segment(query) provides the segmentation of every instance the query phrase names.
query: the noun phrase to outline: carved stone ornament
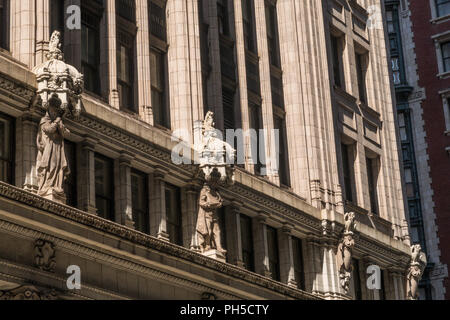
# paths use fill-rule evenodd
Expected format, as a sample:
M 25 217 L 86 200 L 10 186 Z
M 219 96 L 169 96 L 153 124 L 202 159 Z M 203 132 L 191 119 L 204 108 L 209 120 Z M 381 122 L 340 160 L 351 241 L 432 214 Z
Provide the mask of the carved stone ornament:
M 55 253 L 55 249 L 53 243 L 41 239 L 37 239 L 35 243 L 34 252 L 35 256 L 34 258 L 35 266 L 40 269 L 45 271 L 54 272 L 56 266 Z
M 355 244 L 354 237 L 354 232 L 356 231 L 356 227 L 355 216 L 354 212 L 349 212 L 344 214 L 344 230 L 340 241 L 338 246 L 337 253 L 337 261 L 339 274 L 340 284 L 346 293 L 348 293 L 349 289 L 352 270 L 352 250 Z
M 234 184 L 234 168 L 235 150 L 231 145 L 218 138 L 218 132 L 214 127 L 213 112 L 208 112 L 205 117 L 202 128 L 202 144 L 199 149 L 200 155 L 200 170 L 204 177 L 205 181 L 204 185 L 200 193 L 199 202 L 199 208 L 196 227 L 197 237 L 200 252 L 210 257 L 221 260 L 225 260 L 226 251 L 222 248 L 220 237 L 220 228 L 217 210 L 223 206 L 223 201 L 218 191 L 219 186 L 229 186 Z
M 69 130 L 65 127 L 63 121 L 66 115 L 77 119 L 81 111 L 80 98 L 83 86 L 83 76 L 77 71 L 75 67 L 68 65 L 63 61 L 63 55 L 61 50 L 60 37 L 59 31 L 54 31 L 51 37 L 47 57 L 49 60 L 40 65 L 35 67 L 33 71 L 36 75 L 38 85 L 38 89 L 37 93 L 46 112 L 45 116 L 40 121 L 37 138 L 37 146 L 38 152 L 36 166 L 38 181 L 38 195 L 57 202 L 66 203 L 65 193 L 63 188 L 65 180 L 70 173 L 64 149 L 64 138 L 69 134 Z
M 407 279 L 407 286 L 406 290 L 407 294 L 407 299 L 412 300 L 419 300 L 419 291 L 418 289 L 419 283 L 423 275 L 424 270 L 427 264 L 426 254 L 423 252 L 420 244 L 416 244 L 411 246 L 411 259 L 410 266 L 408 270 Z
M 10 290 L 0 290 L 0 300 L 54 300 L 58 299 L 58 297 L 55 290 L 46 291 L 42 291 L 31 285 L 23 285 Z

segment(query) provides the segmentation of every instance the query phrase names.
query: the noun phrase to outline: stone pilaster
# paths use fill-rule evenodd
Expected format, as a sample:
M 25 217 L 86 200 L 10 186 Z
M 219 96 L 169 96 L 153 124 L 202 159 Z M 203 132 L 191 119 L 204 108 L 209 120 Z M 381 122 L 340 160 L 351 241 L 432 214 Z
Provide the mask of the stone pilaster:
M 77 157 L 77 169 L 78 175 L 77 180 L 78 201 L 80 209 L 93 214 L 97 214 L 95 194 L 95 146 L 99 141 L 90 137 L 86 137 L 77 147 L 78 148 Z
M 151 84 L 150 55 L 149 32 L 148 0 L 136 0 L 137 24 L 136 47 L 137 45 L 137 68 L 138 76 L 137 78 L 138 92 L 139 114 L 144 121 L 153 125 L 153 117 L 151 107 Z
M 260 212 L 253 220 L 252 226 L 253 230 L 253 234 L 255 262 L 255 272 L 262 275 L 267 277 L 271 277 L 271 273 L 269 267 L 268 247 L 267 238 L 267 230 L 266 221 L 268 216 L 266 213 Z
M 32 0 L 24 0 L 22 1 L 10 1 L 11 9 L 11 41 L 10 50 L 15 58 L 25 64 L 30 68 L 34 67 L 35 63 L 34 58 L 34 51 L 36 39 L 36 23 L 35 16 L 36 14 L 35 9 L 36 1 Z
M 26 190 L 32 192 L 37 192 L 38 186 L 37 180 L 36 163 L 37 148 L 36 143 L 36 138 L 38 130 L 39 121 L 41 116 L 33 112 L 26 112 L 16 122 L 16 155 L 15 182 L 16 186 L 22 187 Z
M 183 240 L 183 244 L 185 247 L 195 251 L 200 251 L 199 245 L 197 240 L 196 231 L 196 227 L 198 207 L 199 186 L 189 186 L 183 190 L 182 197 L 182 212 Z
M 42 0 L 36 2 L 36 38 L 35 61 L 35 65 L 38 65 L 46 61 L 45 55 L 48 50 L 49 39 L 50 33 L 54 31 L 50 29 L 50 0 Z
M 227 251 L 227 261 L 240 267 L 244 267 L 243 259 L 242 254 L 242 243 L 240 221 L 240 214 L 239 210 L 244 204 L 237 202 L 232 202 L 232 204 L 225 207 L 225 222 L 227 245 L 226 243 Z
M 280 278 L 281 282 L 288 284 L 290 286 L 297 288 L 297 283 L 295 278 L 294 261 L 292 238 L 291 234 L 293 226 L 289 224 L 286 224 L 282 227 L 281 232 L 278 232 L 279 255 L 280 263 Z
M 108 54 L 109 66 L 109 103 L 113 108 L 119 109 L 120 105 L 118 92 L 117 75 L 117 63 L 116 52 L 117 48 L 116 37 L 116 14 L 115 1 L 106 1 L 107 5 L 107 17 L 108 21 L 107 25 L 108 31 L 108 48 L 109 56 Z
M 151 187 L 149 190 L 150 202 L 152 205 L 150 208 L 150 235 L 154 236 L 165 241 L 169 241 L 169 235 L 167 231 L 167 219 L 166 215 L 165 192 L 165 180 L 164 182 L 165 173 L 157 169 L 153 174 L 150 175 Z
M 119 195 L 118 199 L 119 205 L 115 206 L 119 209 L 116 212 L 116 221 L 131 228 L 134 228 L 134 223 L 132 213 L 132 201 L 131 178 L 131 163 L 133 156 L 126 153 L 122 153 L 118 161 L 119 171 L 119 177 L 120 183 L 118 186 L 119 190 Z

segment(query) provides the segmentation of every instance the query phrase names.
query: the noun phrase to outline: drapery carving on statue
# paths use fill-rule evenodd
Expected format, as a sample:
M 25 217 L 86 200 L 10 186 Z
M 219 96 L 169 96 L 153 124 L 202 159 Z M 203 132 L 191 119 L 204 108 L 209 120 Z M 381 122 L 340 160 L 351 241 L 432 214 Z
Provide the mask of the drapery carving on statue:
M 352 250 L 355 244 L 354 237 L 354 232 L 356 231 L 356 227 L 355 216 L 354 212 L 349 212 L 344 214 L 344 229 L 343 234 L 339 243 L 337 251 L 337 260 L 339 275 L 340 283 L 345 292 L 348 293 L 349 289 L 352 270 Z
M 200 193 L 198 219 L 197 217 L 197 231 L 198 241 L 202 253 L 211 250 L 217 250 L 220 254 L 224 255 L 226 251 L 222 247 L 220 233 L 219 218 L 216 210 L 223 206 L 223 202 L 222 198 L 215 188 L 205 183 Z
M 38 130 L 37 141 L 38 154 L 37 156 L 36 167 L 38 179 L 38 195 L 56 201 L 64 203 L 65 201 L 64 188 L 63 190 L 65 180 L 70 173 L 64 150 L 64 138 L 69 134 L 69 130 L 64 125 L 62 119 L 62 112 L 59 106 L 61 102 L 54 94 L 49 101 L 48 110 L 40 122 Z
M 415 300 L 419 299 L 419 291 L 418 289 L 419 283 L 423 275 L 424 270 L 427 264 L 426 254 L 423 252 L 420 244 L 416 244 L 411 246 L 411 261 L 407 276 L 407 286 L 406 290 L 407 294 L 407 298 L 410 300 Z

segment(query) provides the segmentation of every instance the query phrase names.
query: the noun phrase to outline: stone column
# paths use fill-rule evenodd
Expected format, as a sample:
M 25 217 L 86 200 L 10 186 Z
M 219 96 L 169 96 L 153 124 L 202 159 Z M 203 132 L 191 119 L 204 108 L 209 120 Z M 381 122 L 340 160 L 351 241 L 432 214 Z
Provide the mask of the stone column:
M 116 222 L 120 223 L 130 228 L 134 228 L 134 223 L 132 213 L 132 201 L 131 178 L 131 162 L 134 158 L 131 154 L 123 153 L 120 156 L 118 163 L 119 165 L 119 179 L 120 183 L 118 187 L 119 189 L 119 196 L 118 200 L 119 204 L 118 209 L 116 212 Z
M 115 1 L 106 1 L 107 5 L 107 17 L 108 21 L 107 25 L 108 29 L 108 50 L 109 54 L 108 58 L 109 62 L 109 104 L 116 109 L 120 109 L 120 104 L 118 92 L 117 77 L 117 65 L 116 52 L 117 48 L 116 37 L 116 14 Z
M 80 209 L 93 214 L 97 214 L 95 194 L 95 146 L 99 140 L 86 136 L 84 140 L 77 147 L 78 150 L 77 155 L 77 170 L 78 174 L 77 183 L 77 187 L 78 201 Z
M 36 35 L 35 64 L 38 65 L 46 61 L 45 55 L 48 50 L 50 32 L 53 32 L 53 30 L 50 31 L 50 0 L 42 0 L 36 2 Z
M 269 267 L 268 247 L 267 240 L 267 228 L 265 223 L 269 215 L 261 211 L 253 220 L 252 226 L 253 230 L 254 242 L 255 268 L 255 272 L 262 275 L 267 277 L 271 277 L 271 273 Z
M 260 61 L 259 67 L 260 69 L 260 82 L 261 88 L 263 129 L 265 129 L 268 134 L 264 137 L 266 166 L 269 180 L 275 184 L 279 184 L 279 174 L 271 171 L 277 167 L 276 158 L 278 156 L 276 153 L 276 142 L 273 135 L 270 134 L 274 128 L 272 96 L 270 62 L 268 47 L 267 32 L 265 9 L 265 1 L 254 1 L 257 39 L 257 44 Z
M 281 282 L 288 284 L 289 286 L 297 288 L 297 283 L 295 278 L 294 261 L 292 238 L 291 234 L 293 226 L 290 224 L 286 224 L 282 227 L 281 232 L 278 232 L 279 255 L 280 263 L 280 274 Z
M 30 112 L 26 112 L 21 116 L 16 123 L 16 155 L 15 182 L 16 186 L 23 187 L 25 190 L 36 193 L 38 188 L 37 183 L 36 161 L 37 151 L 36 140 L 39 122 L 41 115 L 32 111 Z
M 239 208 L 241 208 L 244 204 L 234 201 L 233 200 L 232 204 L 225 207 L 225 223 L 227 244 L 227 257 L 229 262 L 240 267 L 244 267 L 243 259 L 242 254 L 242 241 L 241 237 L 240 216 Z
M 168 21 L 167 26 L 169 47 L 168 52 L 168 58 L 169 64 L 168 68 L 170 100 L 171 117 L 171 128 L 174 130 L 180 129 L 189 131 L 190 136 L 190 141 L 193 142 L 192 133 L 192 128 L 194 121 L 203 119 L 203 100 L 200 43 L 200 32 L 198 10 L 198 0 L 187 0 L 183 1 L 173 0 L 167 0 Z
M 150 195 L 150 202 L 152 205 L 150 208 L 150 235 L 154 236 L 165 241 L 169 241 L 169 235 L 167 231 L 166 215 L 165 192 L 165 180 L 164 182 L 165 173 L 157 168 L 154 173 L 150 175 L 151 184 L 151 188 L 149 188 Z
M 137 53 L 137 69 L 138 75 L 137 79 L 138 89 L 139 114 L 144 121 L 153 125 L 153 117 L 151 107 L 151 85 L 150 56 L 149 31 L 148 0 L 136 0 L 137 24 L 137 33 L 136 37 Z
M 36 37 L 36 22 L 35 18 L 36 12 L 36 0 L 22 0 L 20 1 L 14 0 L 10 1 L 11 9 L 11 33 L 10 50 L 12 53 L 13 57 L 25 64 L 30 68 L 35 67 L 34 52 Z

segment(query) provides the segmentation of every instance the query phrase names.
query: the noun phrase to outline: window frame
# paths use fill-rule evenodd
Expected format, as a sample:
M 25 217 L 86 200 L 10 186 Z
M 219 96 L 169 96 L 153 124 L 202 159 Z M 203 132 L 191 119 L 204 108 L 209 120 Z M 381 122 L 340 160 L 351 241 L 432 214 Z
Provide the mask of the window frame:
M 170 184 L 166 182 L 164 187 L 165 192 L 164 197 L 165 197 L 166 221 L 166 229 L 169 236 L 169 241 L 174 244 L 182 246 L 183 244 L 182 216 L 181 199 L 181 192 L 180 188 L 174 185 Z M 176 209 L 176 217 L 178 221 L 175 224 L 170 218 L 168 210 L 169 206 L 168 207 L 167 196 L 169 192 L 171 200 L 175 197 L 176 201 L 170 203 L 176 203 L 175 211 Z M 172 233 L 169 227 L 173 227 L 176 233 Z M 170 206 L 171 210 L 174 206 Z
M 94 170 L 96 174 L 95 163 L 97 160 L 106 163 L 111 167 L 107 170 L 111 178 L 110 184 L 108 184 L 110 189 L 109 196 L 107 195 L 99 194 L 97 187 L 97 182 L 96 177 L 94 182 L 95 186 L 95 192 L 96 204 L 97 212 L 98 216 L 111 221 L 115 221 L 115 192 L 114 187 L 115 189 L 114 168 L 114 160 L 110 158 L 99 153 L 94 153 Z M 98 211 L 98 204 L 97 199 L 99 198 L 108 202 L 109 202 L 110 206 L 110 212 L 100 213 Z
M 271 278 L 276 281 L 281 281 L 280 264 L 279 245 L 277 229 L 266 224 L 267 247 L 267 254 L 269 266 L 269 270 L 271 274 Z M 273 242 L 270 241 L 270 238 L 272 238 Z M 272 248 L 274 250 L 269 250 Z
M 135 229 L 146 234 L 150 234 L 150 218 L 149 207 L 150 209 L 149 200 L 149 185 L 148 187 L 149 179 L 148 174 L 145 173 L 136 169 L 132 168 L 130 171 L 130 183 L 132 190 L 132 197 L 131 201 L 132 215 L 134 223 Z M 133 189 L 133 175 L 143 180 L 143 191 L 142 189 L 143 197 L 143 208 L 135 208 L 134 195 L 136 194 Z M 138 222 L 139 219 L 142 219 L 143 227 L 140 226 Z M 138 214 L 140 218 L 137 219 Z
M 299 238 L 295 237 L 292 237 L 292 243 L 293 241 L 292 248 L 293 248 L 294 270 L 295 280 L 297 284 L 298 289 L 302 290 L 306 290 L 305 279 L 305 261 L 303 255 L 303 240 Z M 299 262 L 300 260 L 300 266 L 299 264 L 298 260 Z M 297 251 L 297 255 L 296 257 L 296 253 Z
M 7 50 L 5 51 L 10 51 L 10 35 L 11 29 L 10 31 L 11 26 L 10 19 L 10 0 L 0 0 L 1 3 L 3 4 L 0 10 L 0 49 Z
M 379 201 L 377 191 L 378 172 L 375 172 L 375 170 L 378 166 L 378 158 L 371 158 L 366 155 L 366 165 L 367 181 L 368 189 L 370 200 L 370 210 L 372 214 L 379 215 Z
M 243 266 L 246 269 L 250 271 L 255 272 L 255 255 L 254 246 L 253 227 L 253 223 L 252 218 L 244 214 L 240 214 L 239 216 L 241 239 L 240 238 L 241 244 L 241 250 Z M 245 233 L 248 235 L 244 241 Z M 245 230 L 245 224 L 247 227 Z M 249 248 L 247 248 L 247 243 Z M 248 239 L 248 244 L 247 242 Z
M 4 113 L 0 112 L 0 119 L 2 119 L 8 122 L 9 122 L 9 136 L 10 142 L 9 147 L 10 159 L 1 159 L 0 157 L 0 161 L 5 162 L 9 162 L 9 179 L 1 180 L 0 181 L 13 185 L 15 184 L 15 160 L 16 156 L 15 154 L 16 148 L 15 137 L 16 131 L 15 133 L 16 127 L 15 118 Z

